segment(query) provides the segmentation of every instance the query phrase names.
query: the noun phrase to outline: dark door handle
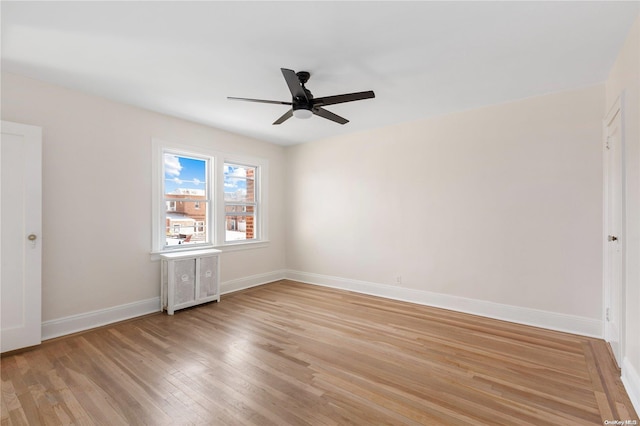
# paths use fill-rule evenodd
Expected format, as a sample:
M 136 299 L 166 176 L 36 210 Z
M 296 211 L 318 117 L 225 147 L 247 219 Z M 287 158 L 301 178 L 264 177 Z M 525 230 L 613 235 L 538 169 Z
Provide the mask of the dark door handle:
M 615 236 L 609 235 L 608 237 L 608 241 L 616 241 L 619 239 Z

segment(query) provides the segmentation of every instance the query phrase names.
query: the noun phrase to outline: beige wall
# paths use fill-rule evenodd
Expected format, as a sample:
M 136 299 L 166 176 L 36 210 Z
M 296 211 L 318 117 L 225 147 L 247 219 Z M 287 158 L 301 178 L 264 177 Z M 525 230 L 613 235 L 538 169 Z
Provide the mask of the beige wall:
M 264 157 L 270 160 L 270 248 L 224 253 L 222 282 L 287 269 L 397 286 L 396 277 L 402 276 L 400 287 L 596 319 L 601 318 L 601 185 L 600 126 L 605 104 L 603 86 L 525 100 L 293 147 L 281 147 L 101 99 L 12 74 L 3 74 L 2 119 L 44 127 L 44 244 L 43 317 L 45 321 L 120 305 L 158 295 L 158 264 L 150 261 L 151 138 L 213 147 L 218 150 Z M 68 205 L 86 204 L 101 212 L 96 216 L 74 216 Z M 291 177 L 284 182 L 284 166 Z
M 620 94 L 624 93 L 623 113 L 625 153 L 626 215 L 626 226 L 625 241 L 626 255 L 625 291 L 624 298 L 626 305 L 625 331 L 626 336 L 623 349 L 623 376 L 627 375 L 628 385 L 633 381 L 636 404 L 640 404 L 640 210 L 640 16 L 635 22 L 619 54 L 606 83 L 606 107 L 611 107 Z
M 221 278 L 223 282 L 284 269 L 284 260 L 282 207 L 284 203 L 283 184 L 283 148 L 278 146 L 102 99 L 12 74 L 2 73 L 2 119 L 43 127 L 43 321 L 62 318 L 153 298 L 159 295 L 159 263 L 150 261 L 151 241 L 151 137 L 187 145 L 206 146 L 221 151 L 265 158 L 269 161 L 269 234 L 271 242 L 268 248 L 223 253 Z M 77 214 L 87 205 L 94 214 Z
M 396 286 L 398 274 L 403 278 L 400 287 L 600 320 L 602 307 L 602 180 L 601 125 L 604 112 L 604 86 L 599 86 L 524 100 L 287 148 L 288 188 L 287 266 L 290 270 Z

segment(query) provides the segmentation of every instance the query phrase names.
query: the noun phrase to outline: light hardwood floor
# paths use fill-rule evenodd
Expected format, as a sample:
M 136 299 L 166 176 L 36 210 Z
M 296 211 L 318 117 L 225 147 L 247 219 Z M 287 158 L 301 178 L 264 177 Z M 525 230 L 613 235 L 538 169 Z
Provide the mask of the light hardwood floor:
M 46 342 L 35 349 L 3 356 L 1 363 L 2 391 L 2 425 L 74 424 L 221 425 L 408 425 L 466 424 L 509 425 L 602 425 L 605 420 L 638 420 L 618 377 L 618 373 L 603 341 L 406 303 L 288 281 L 280 281 L 222 297 L 222 301 L 178 312 L 173 317 L 157 314 Z

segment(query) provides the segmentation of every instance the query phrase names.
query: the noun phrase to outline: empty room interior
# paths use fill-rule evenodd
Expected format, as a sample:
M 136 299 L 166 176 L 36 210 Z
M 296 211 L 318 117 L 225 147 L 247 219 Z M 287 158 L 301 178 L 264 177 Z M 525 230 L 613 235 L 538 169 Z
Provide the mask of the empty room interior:
M 1 334 L 1 425 L 71 424 L 222 425 L 591 425 L 638 425 L 640 398 L 640 1 L 508 2 L 285 1 L 233 2 L 25 2 L 1 1 Z

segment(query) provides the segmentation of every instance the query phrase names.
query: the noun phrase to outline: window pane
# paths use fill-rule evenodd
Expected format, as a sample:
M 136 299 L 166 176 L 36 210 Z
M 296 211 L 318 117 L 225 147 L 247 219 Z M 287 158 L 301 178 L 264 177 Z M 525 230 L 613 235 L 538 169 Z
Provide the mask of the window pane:
M 256 221 L 257 200 L 256 197 L 256 180 L 258 167 L 254 166 L 241 165 L 229 163 L 224 163 L 224 189 L 225 211 L 225 241 L 251 240 L 257 238 Z
M 254 229 L 255 219 L 253 215 L 248 216 L 226 215 L 225 219 L 226 225 L 226 241 L 233 241 L 253 239 L 255 238 L 255 231 Z
M 251 202 L 255 202 L 255 185 L 256 167 L 235 165 L 233 164 L 225 163 L 224 170 L 224 183 L 225 201 Z
M 192 158 L 169 153 L 164 153 L 164 176 L 165 194 L 172 194 L 190 196 L 199 196 L 204 199 L 206 192 L 207 161 L 203 159 Z
M 196 208 L 196 202 L 178 201 L 174 201 L 175 210 L 168 210 L 165 215 L 166 227 L 166 246 L 172 246 L 186 244 L 195 244 L 207 242 L 207 216 L 208 202 L 199 202 L 199 208 Z M 168 201 L 165 204 L 170 205 Z
M 165 246 L 175 246 L 185 244 L 193 244 L 204 243 L 208 241 L 208 212 L 210 208 L 210 202 L 207 198 L 207 192 L 208 184 L 207 180 L 209 163 L 206 159 L 166 152 L 163 154 L 164 200 L 166 208 L 165 219 Z

